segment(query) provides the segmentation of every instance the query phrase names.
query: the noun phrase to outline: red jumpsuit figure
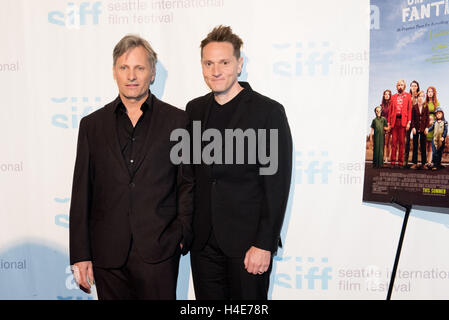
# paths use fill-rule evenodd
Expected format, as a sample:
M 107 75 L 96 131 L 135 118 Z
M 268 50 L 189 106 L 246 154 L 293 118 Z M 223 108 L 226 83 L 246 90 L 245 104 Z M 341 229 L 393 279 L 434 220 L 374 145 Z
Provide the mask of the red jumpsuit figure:
M 409 130 L 411 122 L 412 104 L 411 95 L 407 92 L 405 92 L 406 84 L 404 80 L 398 80 L 396 87 L 398 92 L 392 96 L 388 118 L 388 124 L 392 133 L 391 165 L 394 166 L 397 162 L 399 166 L 403 166 L 404 162 L 404 153 L 405 133 Z

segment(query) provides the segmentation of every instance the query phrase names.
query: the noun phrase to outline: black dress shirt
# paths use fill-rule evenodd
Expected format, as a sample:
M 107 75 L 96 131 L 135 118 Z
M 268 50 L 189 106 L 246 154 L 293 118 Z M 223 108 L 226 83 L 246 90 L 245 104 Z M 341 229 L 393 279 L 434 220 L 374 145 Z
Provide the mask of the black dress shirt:
M 142 114 L 134 127 L 127 113 L 126 107 L 125 107 L 122 101 L 116 106 L 117 132 L 122 155 L 127 166 L 131 178 L 134 177 L 135 171 L 135 165 L 136 161 L 142 152 L 142 147 L 144 143 L 146 135 L 149 129 L 152 111 L 152 105 L 151 92 L 148 97 L 141 107 Z

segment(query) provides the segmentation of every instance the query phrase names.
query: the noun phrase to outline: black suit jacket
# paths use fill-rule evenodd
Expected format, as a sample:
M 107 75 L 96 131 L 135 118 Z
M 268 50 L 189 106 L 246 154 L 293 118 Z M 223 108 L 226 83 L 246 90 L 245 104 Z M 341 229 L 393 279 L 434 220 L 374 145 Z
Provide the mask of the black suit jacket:
M 292 163 L 292 140 L 290 130 L 283 106 L 277 102 L 262 95 L 252 90 L 248 83 L 239 83 L 248 91 L 241 99 L 227 129 L 267 129 L 267 137 L 269 129 L 278 129 L 278 169 L 275 175 L 259 175 L 260 164 L 219 164 L 207 165 L 203 163 L 193 166 L 195 175 L 194 214 L 193 224 L 194 238 L 191 250 L 196 251 L 201 250 L 207 241 L 212 227 L 219 246 L 225 254 L 231 257 L 241 257 L 252 246 L 275 252 L 280 244 L 280 233 L 285 213 L 290 186 Z M 212 92 L 187 103 L 186 110 L 192 121 L 200 121 L 204 131 L 214 97 Z
M 177 128 L 187 128 L 189 121 L 185 112 L 161 101 L 154 96 L 151 97 L 153 110 L 140 159 L 135 159 L 136 174 L 131 178 L 120 150 L 117 132 L 115 110 L 120 98 L 82 119 L 80 125 L 72 191 L 70 214 L 70 263 L 92 260 L 96 267 L 114 268 L 122 266 L 126 260 L 132 238 L 141 257 L 148 263 L 155 263 L 169 258 L 179 250 L 179 243 L 183 242 L 183 253 L 187 252 L 192 236 L 191 224 L 193 207 L 193 180 L 188 167 L 173 165 L 170 160 L 170 150 L 174 142 L 170 142 L 170 133 Z

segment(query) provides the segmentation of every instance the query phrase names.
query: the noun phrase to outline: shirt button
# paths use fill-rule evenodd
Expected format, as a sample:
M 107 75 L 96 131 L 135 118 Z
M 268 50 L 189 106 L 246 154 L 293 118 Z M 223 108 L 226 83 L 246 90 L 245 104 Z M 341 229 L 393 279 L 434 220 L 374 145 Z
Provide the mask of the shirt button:
M 134 159 L 133 161 L 131 158 L 130 163 L 134 163 Z
M 135 183 L 133 182 L 132 181 L 129 185 L 129 187 L 134 188 L 135 187 Z

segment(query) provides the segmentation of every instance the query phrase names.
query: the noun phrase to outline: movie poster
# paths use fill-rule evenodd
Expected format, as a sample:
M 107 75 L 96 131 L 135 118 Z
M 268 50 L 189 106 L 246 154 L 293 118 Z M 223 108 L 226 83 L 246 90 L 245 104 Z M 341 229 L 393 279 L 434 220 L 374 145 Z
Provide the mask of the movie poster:
M 449 144 L 447 119 L 449 119 L 449 0 L 442 1 L 430 0 L 371 0 L 370 65 L 368 117 L 366 124 L 366 152 L 363 200 L 368 201 L 389 203 L 394 199 L 404 204 L 440 207 L 449 207 Z

